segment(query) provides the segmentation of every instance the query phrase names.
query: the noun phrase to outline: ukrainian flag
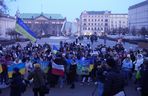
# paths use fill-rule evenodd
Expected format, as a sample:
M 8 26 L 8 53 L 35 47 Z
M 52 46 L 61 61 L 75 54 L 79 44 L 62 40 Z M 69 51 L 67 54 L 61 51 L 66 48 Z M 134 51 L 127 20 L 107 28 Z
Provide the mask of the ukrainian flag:
M 23 75 L 24 75 L 26 71 L 25 64 L 23 63 L 19 63 L 21 64 L 14 64 L 9 66 L 8 69 L 8 77 L 11 78 L 12 78 L 12 76 L 14 68 L 18 68 L 20 73 Z
M 19 18 L 17 18 L 15 29 L 16 31 L 17 32 L 23 35 L 27 38 L 34 42 L 36 41 L 36 37 L 35 33 L 31 31 L 29 27 L 23 22 L 24 21 Z
M 53 46 L 53 53 L 56 54 L 58 50 L 58 49 L 54 44 Z
M 2 70 L 2 65 L 0 63 L 0 73 L 2 73 L 3 69 Z

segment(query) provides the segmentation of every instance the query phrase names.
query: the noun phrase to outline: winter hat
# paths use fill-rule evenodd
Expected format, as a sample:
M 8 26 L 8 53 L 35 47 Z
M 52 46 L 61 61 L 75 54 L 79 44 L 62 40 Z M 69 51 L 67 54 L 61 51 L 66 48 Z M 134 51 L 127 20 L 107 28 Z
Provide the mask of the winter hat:
M 116 63 L 114 59 L 110 58 L 106 60 L 106 62 L 109 66 L 113 68 L 116 67 Z
M 35 64 L 34 65 L 35 68 L 40 68 L 40 64 L 37 63 Z

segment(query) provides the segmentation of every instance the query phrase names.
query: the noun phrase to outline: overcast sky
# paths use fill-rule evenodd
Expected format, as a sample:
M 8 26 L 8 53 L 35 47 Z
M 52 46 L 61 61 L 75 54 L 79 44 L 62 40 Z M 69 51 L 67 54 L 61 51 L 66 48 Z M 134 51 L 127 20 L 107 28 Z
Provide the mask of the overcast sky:
M 16 12 L 17 8 L 19 9 L 21 13 L 42 13 L 40 12 L 47 13 L 56 13 L 60 14 L 64 17 L 67 17 L 68 20 L 73 21 L 74 19 L 79 17 L 82 11 L 86 10 L 89 11 L 99 11 L 108 10 L 113 12 L 111 13 L 128 13 L 128 10 L 129 6 L 133 5 L 140 2 L 145 1 L 143 0 L 15 0 L 6 0 L 6 3 L 9 9 L 9 14 L 14 15 Z

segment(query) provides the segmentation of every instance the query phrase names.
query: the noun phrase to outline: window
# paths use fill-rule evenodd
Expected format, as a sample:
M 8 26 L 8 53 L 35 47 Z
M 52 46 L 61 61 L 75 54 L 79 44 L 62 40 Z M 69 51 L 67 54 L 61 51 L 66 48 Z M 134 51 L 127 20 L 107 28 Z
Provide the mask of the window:
M 87 19 L 83 19 L 83 21 L 87 21 Z
M 90 25 L 90 23 L 87 24 Z
M 87 20 L 90 21 L 90 19 Z
M 90 30 L 90 28 L 87 29 Z
M 103 19 L 100 20 L 103 21 Z
M 93 29 L 96 30 L 96 27 Z
M 99 31 L 99 28 L 98 29 Z
M 96 18 L 95 21 L 97 21 Z
M 105 22 L 105 26 L 108 26 L 107 22 L 106 24 Z
M 97 20 L 100 21 L 100 19 Z
M 93 26 L 93 23 L 92 24 Z
M 93 30 L 93 28 L 90 29 Z
M 83 30 L 86 30 L 88 28 L 84 27 Z
M 105 19 L 105 22 L 108 22 L 108 19 Z
M 93 22 L 93 19 L 92 20 Z
M 85 26 L 86 24 L 87 23 L 82 24 Z
M 95 24 L 96 26 L 96 23 Z
M 103 31 L 103 28 L 100 29 Z

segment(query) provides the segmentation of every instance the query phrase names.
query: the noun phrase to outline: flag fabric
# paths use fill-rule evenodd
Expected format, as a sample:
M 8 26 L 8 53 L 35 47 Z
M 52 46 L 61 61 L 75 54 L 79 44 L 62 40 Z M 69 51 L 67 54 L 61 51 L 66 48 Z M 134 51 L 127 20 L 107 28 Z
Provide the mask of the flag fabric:
M 49 66 L 48 67 L 49 63 L 48 61 L 40 61 L 39 64 L 41 65 L 41 69 L 46 73 L 48 72 Z
M 58 49 L 54 44 L 53 46 L 53 53 L 56 54 L 58 50 Z
M 89 60 L 77 60 L 77 74 L 82 75 L 89 75 L 90 69 L 90 64 Z
M 23 74 L 25 74 L 26 70 L 25 65 L 24 63 L 18 63 L 20 64 L 15 64 L 8 66 L 8 77 L 11 78 L 12 78 L 12 76 L 14 68 L 18 68 L 20 73 Z
M 34 42 L 36 41 L 36 37 L 35 33 L 31 31 L 29 27 L 23 22 L 24 21 L 19 18 L 17 18 L 15 29 L 16 31 L 17 32 L 23 35 L 27 38 Z
M 93 63 L 92 65 L 91 63 L 89 67 L 89 72 L 91 72 L 94 67 Z
M 59 65 L 53 62 L 52 65 L 52 74 L 60 76 L 64 76 L 64 65 Z
M 2 73 L 3 69 L 2 70 L 2 65 L 0 63 L 0 73 Z

